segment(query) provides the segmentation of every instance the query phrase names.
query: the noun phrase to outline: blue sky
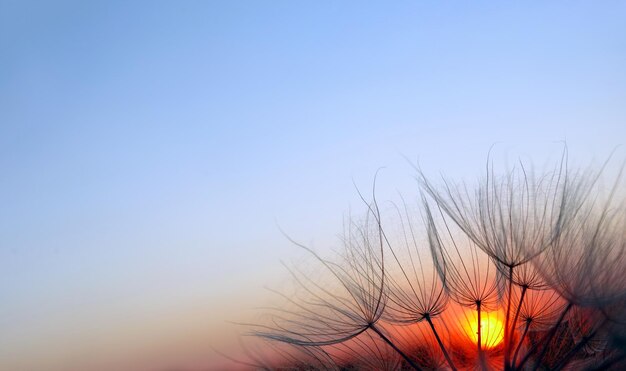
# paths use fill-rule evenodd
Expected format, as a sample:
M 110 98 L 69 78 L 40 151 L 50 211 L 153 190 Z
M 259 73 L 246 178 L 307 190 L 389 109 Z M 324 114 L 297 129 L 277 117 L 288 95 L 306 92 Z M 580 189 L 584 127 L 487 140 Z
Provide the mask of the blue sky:
M 178 354 L 170 332 L 194 327 L 176 320 L 197 312 L 207 314 L 206 333 L 218 328 L 228 314 L 254 306 L 261 286 L 281 280 L 280 260 L 298 255 L 276 226 L 322 250 L 333 241 L 348 206 L 359 207 L 352 181 L 367 189 L 377 168 L 388 167 L 381 175 L 380 198 L 392 197 L 396 189 L 415 192 L 414 173 L 402 156 L 418 159 L 427 172 L 472 177 L 479 175 L 491 144 L 501 152 L 540 162 L 557 157 L 566 139 L 573 159 L 583 163 L 593 157 L 600 159 L 626 140 L 626 7 L 623 2 L 345 2 L 291 1 L 135 2 L 1 1 L 0 6 L 0 272 L 0 368 L 61 370 L 104 367 L 94 359 L 117 359 L 120 369 L 154 369 L 160 366 L 151 352 L 167 349 L 158 360 L 171 365 L 201 365 L 210 354 Z M 147 336 L 137 329 L 135 352 L 102 346 L 103 338 L 128 336 L 126 323 L 162 323 L 165 317 L 173 323 Z

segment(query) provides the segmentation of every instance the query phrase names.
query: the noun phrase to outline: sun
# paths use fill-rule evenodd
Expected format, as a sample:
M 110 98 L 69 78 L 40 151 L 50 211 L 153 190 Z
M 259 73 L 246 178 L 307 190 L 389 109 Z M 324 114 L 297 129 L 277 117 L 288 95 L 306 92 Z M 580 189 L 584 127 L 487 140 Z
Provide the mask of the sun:
M 483 349 L 487 349 L 492 348 L 498 345 L 502 342 L 504 335 L 504 326 L 498 312 L 490 312 L 488 313 L 481 313 L 481 345 Z M 463 328 L 471 341 L 475 344 L 477 344 L 478 338 L 478 324 L 476 312 L 467 315 L 467 321 Z

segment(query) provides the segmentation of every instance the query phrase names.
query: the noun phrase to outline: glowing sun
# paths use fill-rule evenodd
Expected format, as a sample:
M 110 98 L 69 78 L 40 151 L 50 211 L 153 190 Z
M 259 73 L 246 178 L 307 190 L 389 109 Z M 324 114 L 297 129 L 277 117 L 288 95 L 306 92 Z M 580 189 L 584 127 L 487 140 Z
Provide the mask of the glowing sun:
M 492 348 L 498 345 L 502 342 L 504 335 L 504 325 L 497 312 L 491 312 L 489 313 L 481 313 L 481 344 L 483 349 L 487 349 Z M 468 315 L 466 324 L 464 326 L 464 330 L 471 341 L 476 345 L 478 341 L 478 322 L 476 313 L 474 311 L 473 314 Z

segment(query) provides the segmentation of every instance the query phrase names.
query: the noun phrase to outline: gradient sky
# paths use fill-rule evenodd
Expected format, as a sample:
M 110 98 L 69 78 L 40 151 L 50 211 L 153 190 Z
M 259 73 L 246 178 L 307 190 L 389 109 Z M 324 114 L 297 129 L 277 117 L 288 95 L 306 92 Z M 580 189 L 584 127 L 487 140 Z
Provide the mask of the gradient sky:
M 300 252 L 283 237 L 277 225 L 297 239 L 322 250 L 333 244 L 346 209 L 360 207 L 353 183 L 367 190 L 378 167 L 387 166 L 379 177 L 379 197 L 391 198 L 396 189 L 415 193 L 414 172 L 402 156 L 418 160 L 427 172 L 474 178 L 482 171 L 488 148 L 541 162 L 558 157 L 565 139 L 574 160 L 602 159 L 626 138 L 626 3 L 618 1 L 442 2 L 286 1 L 136 2 L 34 1 L 2 0 L 0 8 L 0 370 L 164 370 L 170 367 L 197 369 L 217 362 L 209 346 L 225 346 L 235 336 L 225 321 L 248 317 L 266 296 L 262 286 L 278 285 L 287 276 L 279 260 L 298 259 Z

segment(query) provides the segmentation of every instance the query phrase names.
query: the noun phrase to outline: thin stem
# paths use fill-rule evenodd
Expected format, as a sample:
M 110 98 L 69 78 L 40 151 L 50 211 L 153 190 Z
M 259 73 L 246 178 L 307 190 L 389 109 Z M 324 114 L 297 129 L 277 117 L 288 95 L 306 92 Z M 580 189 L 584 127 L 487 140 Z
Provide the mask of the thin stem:
M 546 338 L 544 338 L 539 342 L 535 343 L 526 354 L 520 363 L 517 367 L 517 369 L 521 369 L 528 360 L 537 350 L 537 349 L 541 343 L 541 342 L 545 342 Z M 565 313 L 570 310 L 569 306 L 573 304 L 569 303 L 568 307 L 566 307 L 560 317 L 558 322 L 555 324 L 551 330 L 555 330 L 553 331 L 556 332 L 556 330 L 560 325 Z
M 511 368 L 515 370 L 515 364 L 520 350 L 524 340 L 530 327 L 531 321 L 527 321 L 526 324 L 525 328 L 518 344 L 514 353 L 512 362 L 511 363 Z
M 561 370 L 562 368 L 568 364 L 572 356 L 573 356 L 578 353 L 583 346 L 588 343 L 595 334 L 595 331 L 593 334 L 586 337 L 585 337 L 568 352 L 555 367 L 550 370 L 554 371 Z
M 511 303 L 513 278 L 513 266 L 509 266 L 509 272 L 508 281 L 509 279 L 508 292 L 507 306 L 504 332 L 505 348 L 504 365 L 504 369 L 507 370 L 509 369 L 510 359 L 510 349 L 509 343 L 510 345 L 509 330 L 509 324 Z
M 569 363 L 570 359 L 579 352 L 581 348 L 584 346 L 592 339 L 593 339 L 601 327 L 608 321 L 604 319 L 601 324 L 588 335 L 582 338 L 582 340 L 573 347 L 559 362 L 552 370 L 560 370 Z
M 513 365 L 514 363 L 510 363 L 510 358 L 513 342 L 516 324 L 519 317 L 521 307 L 527 290 L 527 286 L 523 286 L 519 301 L 514 318 L 511 324 L 511 329 L 510 331 L 508 344 L 505 349 L 505 366 L 508 370 L 510 368 L 509 365 Z
M 371 329 L 383 340 L 397 352 L 412 368 L 416 370 L 421 371 L 421 368 L 418 366 L 403 352 L 390 340 L 373 324 L 372 324 L 368 327 Z
M 425 318 L 427 322 L 428 322 L 435 337 L 449 365 L 453 371 L 457 370 L 453 363 L 445 347 L 438 334 L 430 317 L 431 316 L 426 316 Z
M 544 345 L 542 351 L 537 359 L 533 368 L 533 371 L 536 371 L 539 367 L 541 363 L 547 352 L 550 343 L 556 334 L 565 316 L 569 311 L 573 305 L 570 301 L 561 314 L 557 322 L 553 327 L 549 333 L 547 338 L 543 341 Z M 529 352 L 520 365 L 520 368 L 528 358 L 533 352 Z
M 481 328 L 481 305 L 480 301 L 476 301 L 477 311 L 477 348 L 480 356 L 481 353 L 482 355 L 482 349 Z

